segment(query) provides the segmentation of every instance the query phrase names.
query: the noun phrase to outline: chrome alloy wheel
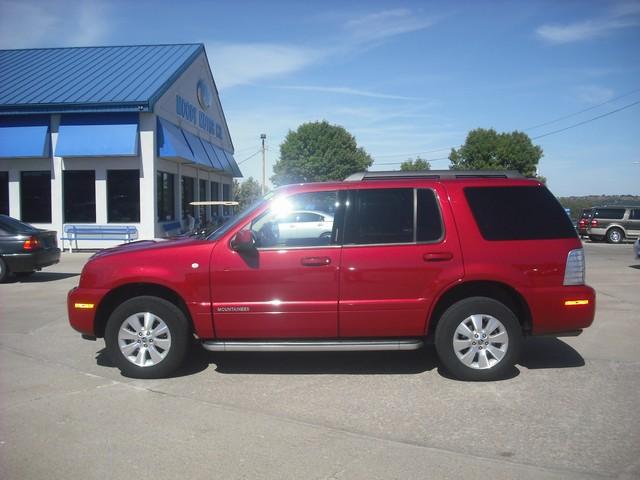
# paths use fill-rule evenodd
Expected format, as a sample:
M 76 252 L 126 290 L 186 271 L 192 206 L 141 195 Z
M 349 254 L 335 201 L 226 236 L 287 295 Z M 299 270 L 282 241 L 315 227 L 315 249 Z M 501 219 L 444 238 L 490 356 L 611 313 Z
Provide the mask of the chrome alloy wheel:
M 127 317 L 122 323 L 118 332 L 118 344 L 121 354 L 130 362 L 141 367 L 150 367 L 158 364 L 165 358 L 171 347 L 171 335 L 168 327 L 162 319 L 150 312 L 140 312 Z
M 494 367 L 507 354 L 509 339 L 506 329 L 500 321 L 491 315 L 481 314 L 473 314 L 463 320 L 456 329 L 453 336 L 453 348 L 458 359 L 466 366 L 475 369 L 488 369 Z

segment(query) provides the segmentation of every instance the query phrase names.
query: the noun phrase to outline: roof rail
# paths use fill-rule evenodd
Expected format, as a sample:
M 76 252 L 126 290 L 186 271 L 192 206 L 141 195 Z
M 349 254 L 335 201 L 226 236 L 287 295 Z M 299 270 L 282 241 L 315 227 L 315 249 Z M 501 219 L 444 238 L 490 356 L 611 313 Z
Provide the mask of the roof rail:
M 425 170 L 421 171 L 369 171 L 354 173 L 343 180 L 351 182 L 358 181 L 382 180 L 397 179 L 432 179 L 436 180 L 443 179 L 489 178 L 525 178 L 520 172 L 513 170 Z

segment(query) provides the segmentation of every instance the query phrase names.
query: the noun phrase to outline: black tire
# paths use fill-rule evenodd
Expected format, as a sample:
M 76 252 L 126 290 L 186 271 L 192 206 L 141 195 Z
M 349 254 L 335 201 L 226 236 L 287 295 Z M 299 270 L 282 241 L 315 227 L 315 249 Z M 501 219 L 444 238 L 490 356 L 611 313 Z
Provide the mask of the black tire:
M 606 235 L 606 239 L 608 243 L 617 244 L 621 243 L 624 239 L 624 232 L 620 229 L 615 227 L 608 230 Z
M 8 269 L 5 261 L 0 257 L 0 283 L 4 281 L 8 274 Z
M 191 336 L 189 324 L 183 312 L 175 305 L 168 301 L 161 298 L 150 296 L 140 296 L 125 301 L 115 309 L 109 318 L 105 331 L 105 338 L 106 348 L 110 358 L 125 376 L 145 379 L 166 377 L 175 371 L 183 362 L 186 357 L 187 351 Z M 127 358 L 121 349 L 118 336 L 122 328 L 127 320 L 143 322 L 141 315 L 148 312 L 164 323 L 168 328 L 168 334 L 161 338 L 141 337 L 150 343 L 144 345 L 145 349 L 141 352 L 139 346 L 137 350 L 132 350 L 132 354 L 138 352 L 141 359 L 153 364 L 142 366 L 134 363 Z M 155 363 L 150 353 L 152 347 L 157 348 L 154 352 L 160 352 L 165 356 Z M 160 341 L 166 342 L 169 338 L 169 346 L 165 349 L 159 348 Z M 156 347 L 150 344 L 156 338 Z M 134 341 L 129 342 L 135 348 Z M 138 323 L 142 329 L 142 323 Z
M 444 368 L 455 377 L 461 380 L 476 381 L 489 381 L 505 378 L 512 370 L 519 357 L 522 347 L 522 330 L 517 318 L 509 308 L 499 301 L 486 297 L 470 297 L 457 302 L 448 308 L 441 317 L 436 328 L 435 342 L 436 350 Z M 470 346 L 468 350 L 459 350 L 463 356 L 472 359 L 470 366 L 464 363 L 457 355 L 454 346 L 454 335 L 459 339 L 465 341 L 464 337 L 458 336 L 455 330 L 463 323 L 469 323 L 471 315 L 482 315 L 480 322 L 488 327 L 489 316 L 493 318 L 503 325 L 499 328 L 484 333 L 489 337 L 500 338 L 496 336 L 504 327 L 508 340 L 504 343 L 491 343 L 488 349 L 480 344 L 474 343 L 475 347 Z M 480 368 L 480 353 L 484 347 L 484 358 L 493 363 L 485 368 Z M 504 355 L 499 359 L 491 353 L 492 351 Z M 470 336 L 470 342 L 476 339 Z M 484 330 L 480 330 L 479 335 L 483 334 Z M 474 368 L 473 363 L 477 364 Z

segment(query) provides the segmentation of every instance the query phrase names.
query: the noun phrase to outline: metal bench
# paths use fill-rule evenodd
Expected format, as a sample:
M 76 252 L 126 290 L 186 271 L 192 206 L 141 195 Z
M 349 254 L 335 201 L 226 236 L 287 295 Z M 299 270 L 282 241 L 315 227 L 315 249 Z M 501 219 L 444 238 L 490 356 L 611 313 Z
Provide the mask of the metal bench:
M 63 235 L 61 238 L 63 251 L 65 241 L 69 241 L 69 252 L 72 252 L 73 245 L 75 242 L 75 248 L 78 249 L 78 241 L 98 241 L 113 240 L 122 241 L 128 243 L 138 238 L 138 232 L 136 227 L 123 225 L 77 225 L 67 224 L 63 226 Z
M 182 233 L 182 225 L 180 221 L 173 221 L 175 222 L 166 223 L 161 226 L 164 232 L 165 237 L 168 237 L 172 235 L 176 235 Z

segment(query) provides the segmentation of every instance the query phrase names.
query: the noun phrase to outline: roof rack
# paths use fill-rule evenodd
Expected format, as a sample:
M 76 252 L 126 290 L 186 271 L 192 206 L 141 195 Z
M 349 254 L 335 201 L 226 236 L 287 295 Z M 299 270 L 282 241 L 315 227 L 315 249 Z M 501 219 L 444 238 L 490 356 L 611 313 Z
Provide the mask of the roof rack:
M 431 179 L 435 180 L 444 179 L 490 178 L 525 178 L 520 172 L 512 170 L 425 170 L 423 171 L 368 171 L 355 173 L 347 177 L 344 181 L 354 182 L 361 181 L 399 179 Z

